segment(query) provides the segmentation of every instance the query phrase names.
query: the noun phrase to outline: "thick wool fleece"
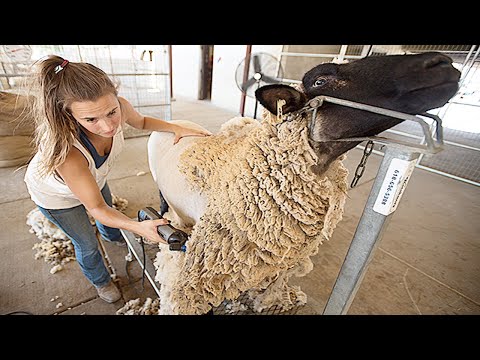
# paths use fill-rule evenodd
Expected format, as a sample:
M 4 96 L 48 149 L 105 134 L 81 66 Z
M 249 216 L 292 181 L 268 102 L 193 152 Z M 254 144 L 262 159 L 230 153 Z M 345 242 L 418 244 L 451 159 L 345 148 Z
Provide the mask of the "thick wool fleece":
M 304 276 L 312 269 L 311 256 L 316 254 L 322 241 L 329 238 L 337 224 L 341 220 L 346 196 L 348 172 L 342 163 L 344 156 L 333 162 L 325 173 L 317 176 L 310 168 L 317 162 L 317 157 L 309 144 L 307 120 L 303 118 L 276 123 L 276 117 L 268 113 L 262 122 L 249 118 L 235 118 L 224 124 L 218 135 L 202 139 L 182 154 L 180 167 L 193 187 L 207 195 L 209 201 L 206 210 L 200 221 L 194 226 L 183 261 L 178 262 L 181 268 L 171 286 L 168 301 L 174 314 L 201 314 L 225 300 L 234 300 L 243 292 L 248 291 L 251 296 L 265 296 L 255 304 L 258 311 L 274 303 L 284 309 L 306 302 L 306 296 L 299 288 L 286 285 L 290 275 Z M 280 289 L 277 295 L 272 294 L 272 288 Z

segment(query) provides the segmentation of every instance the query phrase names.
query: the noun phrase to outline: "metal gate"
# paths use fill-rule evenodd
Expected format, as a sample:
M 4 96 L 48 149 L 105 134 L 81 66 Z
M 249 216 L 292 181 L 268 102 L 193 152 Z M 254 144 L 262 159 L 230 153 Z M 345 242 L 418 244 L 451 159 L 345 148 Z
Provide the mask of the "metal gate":
M 333 61 L 342 62 L 361 58 L 367 56 L 373 56 L 395 54 L 411 54 L 432 51 L 438 51 L 444 53 L 452 58 L 456 68 L 462 72 L 459 91 L 444 107 L 430 111 L 432 115 L 437 115 L 443 120 L 444 138 L 444 151 L 434 155 L 423 154 L 417 159 L 416 167 L 420 168 L 459 180 L 475 185 L 480 186 L 480 115 L 480 70 L 479 45 L 284 45 L 281 55 L 281 61 L 286 78 L 285 82 L 299 83 L 302 75 L 306 69 L 310 68 L 321 62 L 329 62 Z M 420 128 L 409 122 L 403 122 L 379 135 L 397 139 L 405 141 L 412 138 L 423 141 L 423 134 Z M 376 145 L 374 152 L 380 155 L 385 155 L 380 145 Z M 363 144 L 357 147 L 363 149 Z M 430 125 L 435 126 L 433 120 Z

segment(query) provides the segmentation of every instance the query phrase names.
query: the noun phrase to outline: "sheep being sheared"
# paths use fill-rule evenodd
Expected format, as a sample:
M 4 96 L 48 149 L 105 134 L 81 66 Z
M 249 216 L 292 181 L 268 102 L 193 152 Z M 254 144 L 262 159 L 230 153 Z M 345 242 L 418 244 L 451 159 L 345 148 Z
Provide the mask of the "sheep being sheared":
M 263 122 L 241 116 L 224 123 L 218 134 L 205 138 L 189 137 L 172 146 L 172 134 L 155 132 L 150 135 L 148 146 L 149 165 L 154 179 L 169 208 L 167 215 L 174 225 L 192 232 L 185 253 L 169 251 L 166 245 L 160 244 L 155 263 L 157 270 L 156 279 L 162 284 L 160 292 L 160 314 L 203 314 L 227 300 L 234 300 L 246 291 L 252 299 L 256 312 L 275 304 L 284 310 L 306 302 L 306 296 L 299 288 L 288 285 L 290 276 L 305 276 L 313 267 L 310 257 L 316 254 L 322 241 L 329 238 L 342 216 L 347 190 L 347 171 L 342 164 L 346 152 L 358 145 L 361 141 L 334 141 L 339 139 L 373 136 L 397 124 L 402 120 L 326 102 L 319 108 L 314 119 L 307 113 L 299 112 L 314 96 L 325 95 L 412 114 L 443 106 L 457 91 L 460 72 L 452 66 L 450 57 L 434 52 L 415 55 L 398 55 L 370 57 L 343 64 L 323 63 L 306 72 L 299 86 L 269 85 L 257 89 L 256 96 L 264 108 Z M 285 100 L 283 111 L 289 118 L 277 117 L 277 100 Z

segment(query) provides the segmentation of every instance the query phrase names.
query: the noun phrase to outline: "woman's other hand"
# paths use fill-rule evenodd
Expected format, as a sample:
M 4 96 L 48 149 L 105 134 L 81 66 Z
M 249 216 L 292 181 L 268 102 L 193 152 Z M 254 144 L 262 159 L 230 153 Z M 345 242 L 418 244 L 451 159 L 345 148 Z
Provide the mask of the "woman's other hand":
M 173 144 L 176 144 L 182 137 L 193 136 L 203 136 L 203 137 L 212 135 L 211 131 L 205 130 L 200 130 L 183 127 L 179 127 L 178 130 L 175 131 L 175 135 Z

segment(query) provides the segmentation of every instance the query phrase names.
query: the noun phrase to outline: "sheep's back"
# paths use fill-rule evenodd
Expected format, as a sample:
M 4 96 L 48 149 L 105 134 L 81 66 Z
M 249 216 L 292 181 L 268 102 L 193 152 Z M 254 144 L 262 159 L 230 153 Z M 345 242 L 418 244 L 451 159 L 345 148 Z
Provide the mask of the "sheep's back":
M 166 132 L 152 132 L 149 138 L 147 146 L 148 150 L 148 160 L 151 173 L 154 180 L 170 208 L 181 221 L 180 226 L 192 226 L 203 213 L 206 203 L 203 195 L 191 189 L 191 186 L 186 182 L 184 174 L 180 172 L 178 166 L 180 157 L 183 152 L 198 141 L 206 138 L 200 137 L 183 137 L 177 144 L 173 145 L 174 134 Z M 205 129 L 199 125 L 189 121 L 181 120 L 176 120 L 171 123 L 197 129 Z

